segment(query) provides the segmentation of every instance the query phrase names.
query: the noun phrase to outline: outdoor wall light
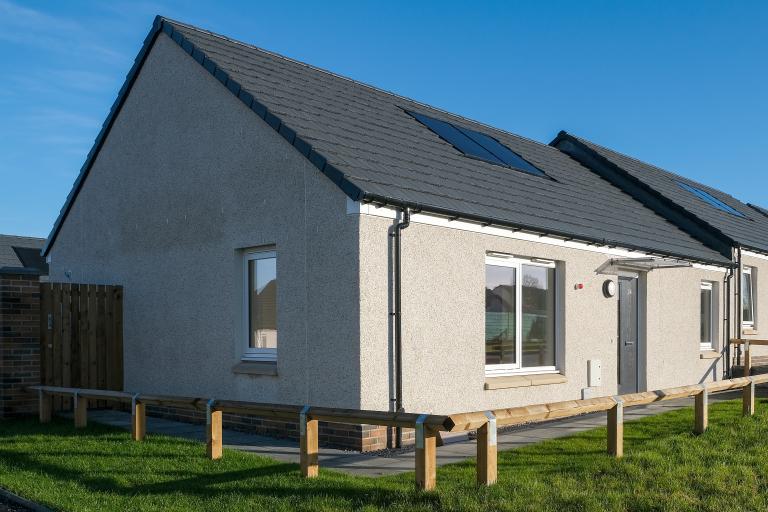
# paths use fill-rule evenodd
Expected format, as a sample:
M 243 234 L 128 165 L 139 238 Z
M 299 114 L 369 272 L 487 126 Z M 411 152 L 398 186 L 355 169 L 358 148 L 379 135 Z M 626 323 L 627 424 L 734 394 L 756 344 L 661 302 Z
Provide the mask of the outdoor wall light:
M 613 298 L 616 294 L 616 283 L 612 280 L 608 279 L 603 284 L 603 293 L 606 298 Z

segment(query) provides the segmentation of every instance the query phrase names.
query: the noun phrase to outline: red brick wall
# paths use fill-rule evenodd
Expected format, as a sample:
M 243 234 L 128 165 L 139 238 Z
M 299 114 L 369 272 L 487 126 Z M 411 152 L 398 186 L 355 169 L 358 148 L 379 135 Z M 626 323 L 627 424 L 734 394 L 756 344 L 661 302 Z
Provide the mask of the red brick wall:
M 36 397 L 24 391 L 25 386 L 40 384 L 39 364 L 39 335 L 40 321 L 39 317 L 40 299 L 39 277 L 35 275 L 4 273 L 0 275 L 0 418 L 36 413 L 37 407 Z
M 320 422 L 319 429 L 319 446 L 367 452 L 385 449 L 391 441 L 386 427 L 370 425 L 350 425 Z M 298 424 L 294 423 L 266 420 L 251 416 L 224 413 L 223 418 L 223 427 L 278 438 L 298 439 Z M 151 416 L 160 417 L 173 420 L 201 424 L 205 422 L 205 416 L 202 412 L 179 408 L 152 406 L 147 406 L 147 414 Z M 403 436 L 405 445 L 413 444 L 413 438 L 412 429 L 406 429 Z

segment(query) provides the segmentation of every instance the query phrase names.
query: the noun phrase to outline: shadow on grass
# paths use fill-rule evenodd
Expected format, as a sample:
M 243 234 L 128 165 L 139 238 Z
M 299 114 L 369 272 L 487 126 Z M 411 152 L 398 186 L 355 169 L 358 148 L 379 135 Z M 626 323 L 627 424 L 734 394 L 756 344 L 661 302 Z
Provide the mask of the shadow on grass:
M 203 457 L 200 443 L 170 438 L 154 437 L 134 451 L 124 431 L 117 431 L 111 427 L 97 426 L 78 431 L 60 422 L 42 426 L 32 422 L 9 429 L 0 428 L 0 458 L 16 471 L 38 475 L 43 479 L 59 484 L 72 484 L 91 494 L 103 493 L 128 498 L 139 496 L 157 496 L 161 499 L 180 494 L 209 500 L 237 495 L 245 499 L 259 497 L 310 500 L 314 498 L 340 500 L 360 505 L 366 504 L 386 508 L 404 500 L 404 490 L 412 504 L 429 506 L 441 498 L 433 493 L 419 493 L 397 481 L 382 482 L 372 478 L 356 478 L 325 470 L 321 471 L 320 478 L 309 480 L 301 478 L 298 464 L 280 463 L 240 453 L 230 453 L 231 466 L 224 460 L 211 462 Z M 92 443 L 105 443 L 105 451 L 76 447 L 80 439 Z M 42 449 L 27 450 L 25 445 L 36 446 L 38 436 L 44 436 Z M 201 450 L 198 457 L 182 452 L 190 448 Z M 100 457 L 99 465 L 89 464 L 88 459 Z M 173 463 L 167 468 L 162 463 L 162 459 L 173 459 Z M 55 448 L 45 448 L 46 441 Z M 174 462 L 186 459 L 188 464 Z M 244 467 L 252 462 L 254 467 Z

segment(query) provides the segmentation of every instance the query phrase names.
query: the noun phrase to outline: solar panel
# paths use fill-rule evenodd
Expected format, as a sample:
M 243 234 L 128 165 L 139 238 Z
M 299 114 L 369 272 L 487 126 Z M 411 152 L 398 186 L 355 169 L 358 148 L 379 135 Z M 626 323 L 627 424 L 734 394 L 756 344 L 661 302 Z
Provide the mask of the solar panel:
M 720 200 L 716 198 L 707 192 L 689 184 L 683 182 L 677 181 L 678 186 L 686 190 L 705 202 L 718 209 L 741 218 L 747 218 L 744 214 Z
M 465 155 L 483 160 L 490 163 L 507 167 L 541 177 L 548 177 L 545 173 L 528 162 L 491 136 L 460 126 L 413 112 L 407 111 L 410 115 Z

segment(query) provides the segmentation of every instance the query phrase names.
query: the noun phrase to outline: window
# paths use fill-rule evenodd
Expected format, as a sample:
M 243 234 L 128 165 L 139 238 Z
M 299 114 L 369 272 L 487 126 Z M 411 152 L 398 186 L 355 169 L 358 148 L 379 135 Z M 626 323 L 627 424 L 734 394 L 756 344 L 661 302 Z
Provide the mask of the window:
M 273 251 L 249 252 L 244 254 L 244 324 L 246 336 L 243 358 L 247 360 L 270 361 L 276 360 L 277 352 L 277 294 L 276 253 Z
M 716 316 L 714 306 L 715 304 L 713 290 L 713 283 L 709 282 L 702 282 L 700 292 L 700 349 L 703 350 L 713 350 L 715 347 L 714 341 L 715 325 L 715 320 Z
M 531 164 L 494 138 L 488 135 L 463 127 L 413 112 L 406 112 L 466 156 L 473 157 L 490 163 L 507 167 L 537 176 L 548 177 L 545 173 Z
M 489 256 L 486 261 L 486 335 L 485 340 L 486 374 L 543 373 L 556 371 L 555 306 L 555 265 L 551 262 L 521 260 L 513 258 Z
M 714 207 L 737 217 L 746 218 L 744 214 L 720 200 L 716 198 L 709 193 L 692 185 L 678 181 L 677 183 L 680 187 L 696 196 L 698 198 L 704 201 Z
M 754 287 L 754 282 L 753 277 L 754 273 L 752 267 L 744 267 L 742 274 L 742 287 L 741 292 L 742 296 L 741 300 L 742 304 L 742 318 L 743 326 L 748 327 L 754 327 L 755 323 Z

